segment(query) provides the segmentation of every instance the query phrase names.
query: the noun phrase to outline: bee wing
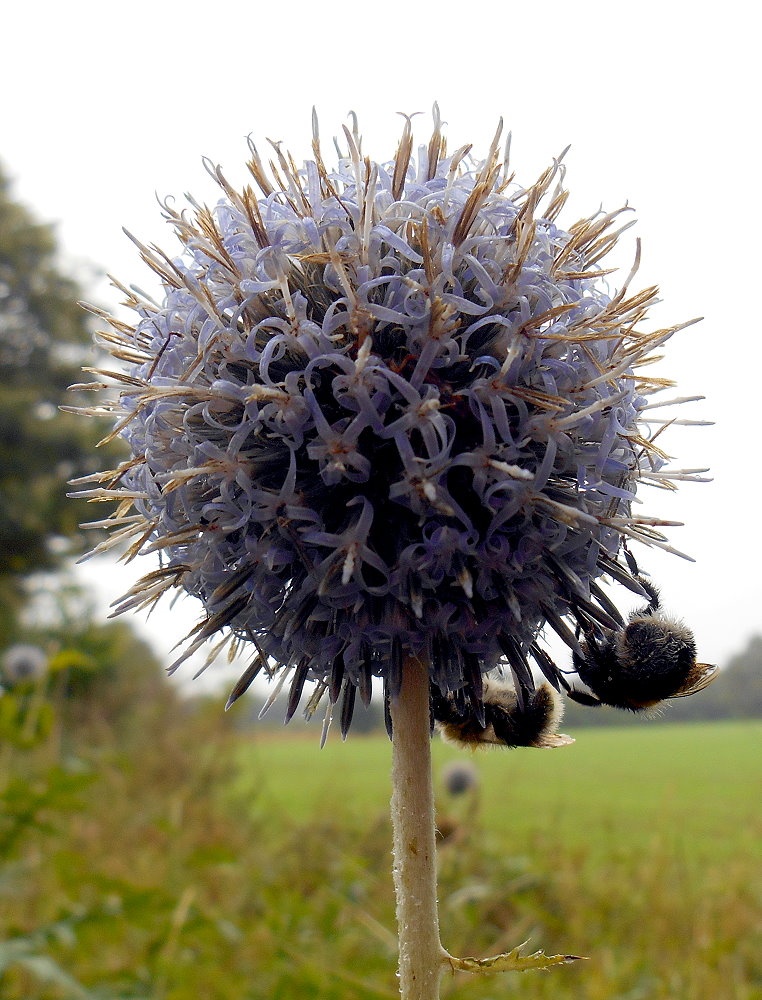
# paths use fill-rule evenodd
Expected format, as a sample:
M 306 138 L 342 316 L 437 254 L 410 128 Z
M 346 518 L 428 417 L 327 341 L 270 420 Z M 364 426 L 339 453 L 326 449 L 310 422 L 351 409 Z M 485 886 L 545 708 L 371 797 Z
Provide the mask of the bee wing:
M 719 674 L 719 667 L 713 664 L 697 663 L 694 668 L 690 673 L 683 687 L 670 697 L 676 698 L 681 697 L 687 697 L 704 689 L 716 679 Z
M 547 734 L 541 736 L 534 742 L 531 745 L 538 748 L 556 748 L 572 744 L 576 741 L 567 735 L 563 734 Z

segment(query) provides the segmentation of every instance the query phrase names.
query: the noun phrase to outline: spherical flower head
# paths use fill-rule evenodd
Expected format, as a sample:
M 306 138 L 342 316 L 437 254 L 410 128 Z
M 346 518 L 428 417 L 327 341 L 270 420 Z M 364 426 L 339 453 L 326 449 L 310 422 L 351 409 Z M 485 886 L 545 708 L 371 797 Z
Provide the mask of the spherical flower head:
M 534 690 L 528 655 L 558 687 L 558 670 L 537 642 L 546 623 L 575 646 L 566 618 L 612 627 L 612 608 L 594 581 L 604 573 L 642 592 L 618 553 L 626 536 L 666 546 L 652 519 L 630 516 L 636 487 L 644 478 L 659 482 L 665 458 L 644 419 L 649 394 L 667 383 L 637 372 L 677 327 L 646 334 L 639 329 L 656 289 L 609 291 L 600 261 L 616 240 L 619 212 L 592 215 L 565 231 L 555 223 L 566 197 L 558 160 L 528 189 L 514 183 L 496 135 L 483 161 L 473 161 L 466 146 L 448 155 L 436 107 L 433 134 L 415 159 L 409 118 L 393 160 L 379 164 L 364 156 L 355 121 L 336 169 L 325 166 L 315 123 L 312 159 L 299 169 L 277 143 L 269 175 L 253 145 L 249 168 L 261 192 L 233 189 L 219 169 L 207 164 L 223 195 L 213 210 L 191 202 L 192 213 L 164 209 L 184 248 L 178 258 L 141 246 L 144 258 L 163 279 L 164 297 L 160 305 L 130 291 L 135 327 L 114 320 L 104 342 L 129 366 L 113 411 L 133 457 L 87 496 L 121 501 L 113 521 L 118 539 L 132 538 L 131 552 L 160 552 L 162 564 L 126 596 L 121 609 L 148 604 L 174 586 L 200 599 L 206 614 L 182 658 L 218 632 L 254 646 L 256 659 L 230 697 L 238 697 L 260 669 L 292 677 L 290 715 L 308 678 L 333 702 L 342 697 L 342 727 L 347 729 L 357 689 L 367 701 L 373 675 L 395 696 L 407 655 L 425 661 L 440 693 L 464 691 L 479 705 L 482 674 L 505 661 L 519 690 Z
M 16 644 L 5 650 L 0 661 L 0 677 L 5 685 L 11 688 L 36 683 L 44 677 L 47 671 L 48 659 L 44 651 L 39 647 L 29 644 Z
M 442 771 L 442 783 L 449 795 L 458 797 L 468 792 L 478 789 L 480 782 L 479 772 L 471 761 L 455 760 L 448 763 Z

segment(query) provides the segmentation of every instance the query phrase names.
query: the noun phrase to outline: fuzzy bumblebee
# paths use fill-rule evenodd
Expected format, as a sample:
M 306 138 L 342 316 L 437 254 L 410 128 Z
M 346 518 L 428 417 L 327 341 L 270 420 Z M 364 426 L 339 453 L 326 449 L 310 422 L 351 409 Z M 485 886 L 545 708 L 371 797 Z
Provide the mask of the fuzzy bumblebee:
M 639 581 L 649 596 L 649 602 L 643 607 L 632 612 L 627 623 L 620 629 L 589 632 L 578 653 L 574 653 L 574 665 L 580 678 L 592 692 L 592 696 L 573 689 L 569 691 L 569 696 L 583 704 L 604 704 L 637 712 L 653 707 L 666 699 L 689 696 L 707 687 L 718 675 L 718 667 L 696 661 L 696 644 L 691 630 L 681 621 L 669 617 L 662 611 L 658 590 L 640 576 Z
M 432 714 L 442 737 L 455 745 L 472 749 L 489 746 L 551 748 L 564 746 L 574 742 L 571 738 L 556 731 L 563 715 L 563 703 L 558 694 L 546 683 L 540 684 L 529 694 L 520 696 L 513 687 L 494 678 L 485 678 L 479 708 L 457 696 L 443 697 L 435 691 L 432 697 Z

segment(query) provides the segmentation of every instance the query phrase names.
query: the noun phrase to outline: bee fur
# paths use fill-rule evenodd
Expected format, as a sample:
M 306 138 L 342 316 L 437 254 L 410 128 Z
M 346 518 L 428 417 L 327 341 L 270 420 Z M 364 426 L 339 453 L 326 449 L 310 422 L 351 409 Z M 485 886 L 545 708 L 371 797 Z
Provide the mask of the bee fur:
M 563 716 L 563 702 L 550 685 L 542 683 L 531 692 L 524 692 L 522 704 L 512 686 L 498 679 L 485 677 L 483 683 L 483 724 L 470 702 L 458 697 L 458 693 L 445 696 L 432 687 L 432 714 L 438 729 L 445 741 L 458 746 L 473 749 L 490 746 L 551 748 L 567 745 L 574 742 L 571 738 L 555 731 Z
M 649 599 L 646 605 L 633 611 L 623 628 L 612 630 L 600 628 L 587 630 L 579 651 L 573 654 L 574 669 L 592 694 L 580 691 L 566 685 L 569 697 L 583 704 L 594 705 L 606 704 L 617 708 L 638 712 L 649 709 L 668 699 L 687 696 L 701 690 L 714 680 L 718 672 L 717 666 L 697 662 L 695 641 L 691 630 L 682 622 L 666 615 L 662 609 L 658 590 L 639 574 L 636 578 Z

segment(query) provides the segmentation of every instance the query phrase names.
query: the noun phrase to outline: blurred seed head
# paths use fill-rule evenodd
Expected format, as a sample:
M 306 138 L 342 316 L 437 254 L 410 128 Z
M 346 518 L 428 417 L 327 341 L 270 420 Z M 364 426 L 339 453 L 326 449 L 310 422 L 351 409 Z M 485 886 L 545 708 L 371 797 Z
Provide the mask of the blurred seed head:
M 442 783 L 448 794 L 454 797 L 459 797 L 467 792 L 479 788 L 480 780 L 478 769 L 469 761 L 452 761 L 443 768 L 441 775 Z
M 0 658 L 0 678 L 5 686 L 11 688 L 27 684 L 33 684 L 43 678 L 47 672 L 48 658 L 44 651 L 39 647 L 29 644 L 16 644 L 6 649 Z

